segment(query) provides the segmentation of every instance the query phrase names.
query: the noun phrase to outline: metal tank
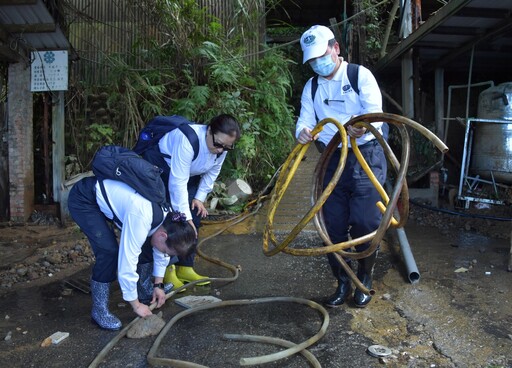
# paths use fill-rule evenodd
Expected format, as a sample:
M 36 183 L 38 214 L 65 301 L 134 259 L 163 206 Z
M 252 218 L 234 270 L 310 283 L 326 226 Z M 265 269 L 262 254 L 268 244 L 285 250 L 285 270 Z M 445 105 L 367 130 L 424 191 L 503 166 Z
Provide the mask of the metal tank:
M 505 184 L 512 184 L 512 82 L 507 82 L 484 90 L 479 96 L 478 103 L 478 119 L 472 123 L 474 125 L 472 153 L 471 156 L 471 170 L 475 175 L 479 175 L 483 178 Z M 491 120 L 496 122 L 484 122 L 486 120 Z

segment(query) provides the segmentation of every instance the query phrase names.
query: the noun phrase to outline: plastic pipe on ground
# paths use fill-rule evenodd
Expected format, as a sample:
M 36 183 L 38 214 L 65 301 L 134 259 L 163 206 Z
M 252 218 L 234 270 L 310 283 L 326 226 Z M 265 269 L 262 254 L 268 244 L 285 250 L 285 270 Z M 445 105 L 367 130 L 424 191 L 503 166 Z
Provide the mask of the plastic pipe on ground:
M 409 281 L 413 284 L 418 282 L 420 278 L 420 274 L 419 272 L 413 255 L 404 229 L 402 228 L 396 228 L 397 237 L 398 239 L 404 260 Z

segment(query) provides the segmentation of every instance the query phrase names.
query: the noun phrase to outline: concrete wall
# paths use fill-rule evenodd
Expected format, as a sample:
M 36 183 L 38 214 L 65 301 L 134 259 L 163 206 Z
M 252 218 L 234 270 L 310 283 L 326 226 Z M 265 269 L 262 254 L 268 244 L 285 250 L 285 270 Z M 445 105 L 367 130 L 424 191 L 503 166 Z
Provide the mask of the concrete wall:
M 7 114 L 8 122 L 8 147 L 9 179 L 10 213 L 11 221 L 24 222 L 29 218 L 33 210 L 34 200 L 33 120 L 33 97 L 30 88 L 30 66 L 23 62 L 13 64 L 9 64 L 8 75 L 9 86 L 7 94 L 8 102 Z
M 9 192 L 8 163 L 8 131 L 7 118 L 5 114 L 6 106 L 6 102 L 0 102 L 0 221 L 4 221 L 8 219 L 9 205 Z M 0 78 L 0 86 L 3 90 L 6 79 Z

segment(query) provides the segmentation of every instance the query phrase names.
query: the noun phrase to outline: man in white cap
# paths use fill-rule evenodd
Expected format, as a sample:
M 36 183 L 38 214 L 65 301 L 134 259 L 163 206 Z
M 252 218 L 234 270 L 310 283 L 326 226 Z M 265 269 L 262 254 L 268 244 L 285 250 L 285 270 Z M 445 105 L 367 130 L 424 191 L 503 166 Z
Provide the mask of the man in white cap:
M 300 114 L 296 127 L 296 137 L 299 143 L 305 144 L 314 140 L 320 150 L 324 149 L 337 131 L 335 124 L 326 124 L 321 133 L 312 137 L 311 132 L 318 122 L 325 118 L 333 118 L 343 124 L 353 117 L 361 114 L 382 112 L 382 98 L 379 87 L 373 74 L 363 66 L 358 66 L 355 81 L 351 81 L 348 71 L 348 64 L 340 55 L 340 47 L 332 31 L 325 26 L 315 25 L 303 33 L 300 41 L 303 54 L 303 63 L 308 63 L 317 75 L 307 82 L 302 93 Z M 382 216 L 376 205 L 381 198 L 354 155 L 349 142 L 349 151 L 343 173 L 335 188 L 323 206 L 322 210 L 328 234 L 333 244 L 347 241 L 349 237 L 358 238 L 377 229 Z M 347 133 L 354 138 L 363 156 L 380 183 L 384 184 L 387 172 L 387 164 L 383 150 L 373 134 L 362 127 L 347 126 Z M 337 307 L 343 305 L 351 290 L 350 279 L 337 260 L 331 253 L 327 257 L 334 275 L 339 285 L 334 293 L 323 302 L 327 307 Z M 371 288 L 373 268 L 378 251 L 358 262 L 357 276 L 367 288 Z M 338 165 L 341 152 L 338 148 L 330 158 L 323 181 L 323 189 L 329 183 Z M 353 299 L 356 307 L 365 307 L 372 298 L 356 289 Z M 372 123 L 382 135 L 387 127 L 382 123 Z M 363 251 L 369 247 L 369 243 L 364 243 L 357 247 L 357 251 Z

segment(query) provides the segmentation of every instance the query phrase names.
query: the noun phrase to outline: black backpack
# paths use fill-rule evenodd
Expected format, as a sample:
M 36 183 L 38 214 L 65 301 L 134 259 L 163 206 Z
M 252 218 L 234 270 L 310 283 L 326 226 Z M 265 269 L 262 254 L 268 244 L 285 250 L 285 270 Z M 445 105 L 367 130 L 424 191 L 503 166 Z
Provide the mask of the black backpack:
M 133 149 L 134 152 L 141 155 L 153 146 L 158 144 L 159 140 L 167 133 L 177 128 L 186 136 L 193 148 L 194 152 L 193 160 L 195 160 L 199 152 L 199 141 L 196 133 L 190 126 L 191 122 L 182 116 L 176 115 L 170 116 L 158 116 L 150 120 L 147 124 L 141 131 L 139 134 L 138 140 Z
M 103 181 L 105 179 L 111 179 L 121 181 L 128 185 L 145 198 L 152 202 L 153 208 L 153 221 L 151 227 L 153 229 L 159 225 L 163 220 L 163 214 L 162 207 L 167 210 L 171 207 L 166 201 L 166 192 L 165 185 L 161 177 L 162 170 L 157 166 L 152 164 L 133 151 L 124 147 L 114 145 L 102 146 L 95 155 L 92 162 L 92 169 L 94 174 L 98 179 L 103 196 L 112 212 L 114 216 L 114 222 L 122 227 L 122 222 L 117 218 L 107 197 Z

